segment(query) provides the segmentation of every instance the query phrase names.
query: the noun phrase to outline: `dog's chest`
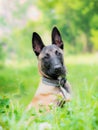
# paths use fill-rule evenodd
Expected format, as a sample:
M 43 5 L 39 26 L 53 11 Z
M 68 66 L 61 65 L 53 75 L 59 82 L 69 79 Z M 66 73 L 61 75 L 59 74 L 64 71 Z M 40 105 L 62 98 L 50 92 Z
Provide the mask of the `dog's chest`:
M 56 94 L 60 93 L 60 88 L 58 87 L 56 87 L 44 84 L 42 82 L 40 83 L 35 95 L 36 96 L 40 94 L 46 94 L 50 93 L 55 95 Z
M 61 96 L 61 92 L 59 87 L 50 86 L 42 83 L 43 82 L 41 82 L 37 90 L 33 99 L 33 105 L 37 105 L 35 106 L 41 105 L 48 106 L 52 104 L 55 106 L 57 105 L 58 97 L 60 94 Z

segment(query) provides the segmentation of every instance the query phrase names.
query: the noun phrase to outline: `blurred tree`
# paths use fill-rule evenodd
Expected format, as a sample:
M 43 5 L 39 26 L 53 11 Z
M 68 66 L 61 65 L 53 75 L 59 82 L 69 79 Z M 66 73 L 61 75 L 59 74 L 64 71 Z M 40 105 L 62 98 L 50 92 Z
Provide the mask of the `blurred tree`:
M 38 1 L 38 5 L 41 9 L 43 13 L 45 19 L 44 20 L 46 26 L 53 25 L 59 25 L 59 26 L 64 33 L 65 34 L 65 38 L 69 44 L 73 45 L 74 46 L 76 45 L 77 47 L 77 42 L 79 42 L 79 38 L 78 41 L 76 40 L 78 36 L 82 33 L 85 34 L 86 38 L 86 44 L 84 49 L 86 50 L 84 51 L 92 51 L 93 47 L 93 44 L 90 38 L 91 38 L 91 28 L 98 29 L 98 22 L 95 21 L 98 19 L 98 18 L 96 18 L 98 11 L 98 1 L 96 0 L 82 0 L 84 1 L 78 0 L 61 0 L 63 1 L 57 0 L 55 3 L 55 0 L 47 0 L 49 1 L 41 2 L 43 1 Z M 91 25 L 94 24 L 95 22 L 95 25 Z
M 87 41 L 86 50 L 91 51 L 92 51 L 93 47 L 93 45 L 90 39 L 91 35 L 91 31 L 92 25 L 91 27 L 92 21 L 92 20 L 97 13 L 98 13 L 97 8 L 98 10 L 98 4 L 97 0 L 92 0 L 94 1 L 90 0 L 86 0 L 81 2 L 80 0 L 77 2 L 80 2 L 81 5 L 79 9 L 78 7 L 75 11 L 73 7 L 72 9 L 72 13 L 73 11 L 77 16 L 76 20 L 75 18 L 74 21 L 75 26 L 78 26 L 78 29 L 82 30 L 85 34 L 87 39 Z M 98 28 L 98 24 L 94 25 Z M 73 4 L 74 6 L 74 3 Z
M 16 54 L 20 56 L 21 55 L 25 57 L 26 56 L 30 55 L 31 42 L 32 32 L 34 31 L 38 31 L 42 36 L 42 33 L 45 37 L 48 31 L 46 33 L 46 28 L 50 31 L 52 26 L 56 25 L 57 26 L 58 26 L 63 33 L 62 33 L 64 41 L 66 42 L 69 47 L 69 51 L 71 52 L 90 51 L 94 50 L 98 50 L 97 40 L 98 28 L 98 15 L 97 17 L 98 9 L 98 4 L 97 0 L 82 0 L 84 1 L 78 0 L 55 0 L 50 0 L 46 1 L 34 0 L 19 0 L 21 1 L 14 0 L 11 2 L 4 0 L 5 1 L 0 2 L 0 7 L 2 3 L 3 3 L 2 9 L 1 7 L 0 8 L 0 36 L 3 31 L 4 33 L 4 37 L 6 37 L 6 44 L 10 47 L 7 47 L 13 49 Z

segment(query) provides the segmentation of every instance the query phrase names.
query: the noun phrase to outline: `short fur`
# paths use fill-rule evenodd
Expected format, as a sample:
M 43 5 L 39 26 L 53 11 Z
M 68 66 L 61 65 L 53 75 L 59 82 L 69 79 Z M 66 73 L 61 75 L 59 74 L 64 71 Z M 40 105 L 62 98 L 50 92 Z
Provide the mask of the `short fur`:
M 35 32 L 33 33 L 32 40 L 32 44 L 33 50 L 35 53 L 38 59 L 38 65 L 39 71 L 42 77 L 44 77 L 50 80 L 50 81 L 55 80 L 57 81 L 59 78 L 60 77 L 66 77 L 66 68 L 64 64 L 64 60 L 63 51 L 64 46 L 61 35 L 57 27 L 54 27 L 52 30 L 52 45 L 46 46 L 44 44 L 40 36 Z M 64 88 L 66 92 L 66 99 L 64 96 L 61 91 L 60 87 L 55 86 L 55 87 L 51 84 L 45 84 L 41 79 L 41 82 L 30 105 L 29 104 L 28 109 L 34 107 L 38 110 L 41 106 L 43 106 L 48 110 L 49 110 L 49 106 L 52 104 L 53 107 L 59 106 L 61 101 L 62 100 L 57 97 L 61 97 L 63 102 L 70 101 L 70 96 L 71 98 L 70 91 L 70 86 L 67 80 L 66 83 L 65 81 Z

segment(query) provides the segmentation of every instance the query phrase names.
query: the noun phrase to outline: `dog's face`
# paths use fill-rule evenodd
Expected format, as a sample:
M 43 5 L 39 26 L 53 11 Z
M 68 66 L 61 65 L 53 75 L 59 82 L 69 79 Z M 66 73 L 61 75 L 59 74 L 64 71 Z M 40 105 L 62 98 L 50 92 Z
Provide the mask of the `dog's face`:
M 45 47 L 39 35 L 38 34 L 34 32 L 33 34 L 32 41 L 32 46 L 34 51 L 38 58 L 39 66 L 39 70 L 42 75 L 43 76 L 48 77 L 53 79 L 57 79 L 60 75 L 61 76 L 65 75 L 64 58 L 63 60 L 63 44 L 62 39 L 60 33 L 56 27 L 54 27 L 52 31 L 52 45 L 46 46 Z

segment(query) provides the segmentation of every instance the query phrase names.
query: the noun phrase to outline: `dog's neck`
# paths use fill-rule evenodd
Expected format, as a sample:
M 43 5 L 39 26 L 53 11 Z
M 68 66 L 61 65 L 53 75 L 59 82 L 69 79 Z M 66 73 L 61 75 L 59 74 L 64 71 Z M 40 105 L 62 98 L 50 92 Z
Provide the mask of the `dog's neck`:
M 59 80 L 57 79 L 58 80 L 51 79 L 44 77 L 42 77 L 42 82 L 47 85 L 57 87 L 59 87 Z
M 47 85 L 51 86 L 58 87 L 62 86 L 63 88 L 63 86 L 66 82 L 66 78 L 64 77 L 65 78 L 60 77 L 57 79 L 56 80 L 47 78 L 46 77 L 42 77 L 42 82 Z

